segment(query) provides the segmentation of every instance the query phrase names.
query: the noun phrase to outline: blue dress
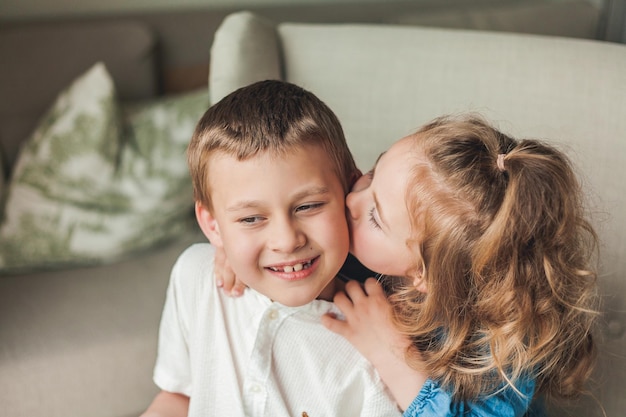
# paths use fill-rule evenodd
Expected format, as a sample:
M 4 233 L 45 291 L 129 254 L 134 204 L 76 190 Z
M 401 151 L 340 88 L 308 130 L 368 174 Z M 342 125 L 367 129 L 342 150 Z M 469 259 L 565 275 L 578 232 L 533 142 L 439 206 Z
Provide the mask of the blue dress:
M 459 416 L 468 417 L 541 417 L 546 416 L 542 402 L 538 401 L 531 403 L 535 389 L 535 380 L 529 379 L 518 381 L 516 387 L 523 394 L 522 396 L 509 387 L 498 393 L 480 401 L 468 402 L 453 402 L 451 395 L 432 380 L 428 379 L 417 396 L 405 411 L 403 417 L 455 417 Z

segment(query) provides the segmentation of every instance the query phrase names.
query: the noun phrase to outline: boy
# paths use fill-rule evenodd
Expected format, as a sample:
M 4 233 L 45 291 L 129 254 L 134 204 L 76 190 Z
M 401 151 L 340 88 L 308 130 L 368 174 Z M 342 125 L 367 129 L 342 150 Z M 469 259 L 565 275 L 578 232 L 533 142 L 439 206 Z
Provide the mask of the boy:
M 373 367 L 343 338 L 325 329 L 319 319 L 326 313 L 340 314 L 330 301 L 343 284 L 336 276 L 348 253 L 349 237 L 345 213 L 345 196 L 358 172 L 345 140 L 340 124 L 333 112 L 313 94 L 289 83 L 278 81 L 263 81 L 237 90 L 209 109 L 199 122 L 188 149 L 188 157 L 196 204 L 196 216 L 200 227 L 212 244 L 196 244 L 182 254 L 173 269 L 160 329 L 159 352 L 154 375 L 155 382 L 162 389 L 144 415 L 235 416 L 397 416 L 401 415 Z M 242 298 L 230 298 L 217 288 L 213 276 L 214 247 L 223 248 L 234 272 L 249 288 Z

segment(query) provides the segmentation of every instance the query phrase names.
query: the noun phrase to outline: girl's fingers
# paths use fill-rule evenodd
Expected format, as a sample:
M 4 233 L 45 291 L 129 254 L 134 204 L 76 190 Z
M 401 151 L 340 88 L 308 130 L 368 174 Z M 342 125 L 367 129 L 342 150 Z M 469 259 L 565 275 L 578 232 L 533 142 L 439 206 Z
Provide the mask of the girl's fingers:
M 373 278 L 369 278 L 365 281 L 364 288 L 366 293 L 370 296 L 376 296 L 383 295 L 384 297 L 384 292 L 382 286 L 378 281 L 377 279 Z
M 362 284 L 357 281 L 348 281 L 345 286 L 345 292 L 352 301 L 355 304 L 364 299 L 367 295 L 364 290 Z
M 349 315 L 353 308 L 353 304 L 351 300 L 345 292 L 339 292 L 335 294 L 333 301 L 335 304 L 344 315 Z
M 222 287 L 226 294 L 235 297 L 241 296 L 247 287 L 245 284 L 238 280 L 227 259 L 223 248 L 218 247 L 215 249 L 214 270 L 217 287 Z
M 235 281 L 235 283 L 233 286 L 231 292 L 230 290 L 230 295 L 234 297 L 238 297 L 242 295 L 243 295 L 244 291 L 247 287 L 245 284 L 239 281 Z
M 233 289 L 236 283 L 236 278 L 232 270 L 228 266 L 224 266 L 221 271 L 222 288 L 228 293 L 232 292 Z
M 321 319 L 322 324 L 329 330 L 340 335 L 345 337 L 349 329 L 349 325 L 344 321 L 337 318 L 332 314 L 329 313 L 322 316 Z

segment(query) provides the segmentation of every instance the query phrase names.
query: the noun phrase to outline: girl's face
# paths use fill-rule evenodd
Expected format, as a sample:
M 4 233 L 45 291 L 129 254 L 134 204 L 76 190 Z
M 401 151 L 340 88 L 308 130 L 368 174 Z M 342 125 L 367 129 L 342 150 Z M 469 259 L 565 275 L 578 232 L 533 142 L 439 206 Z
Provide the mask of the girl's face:
M 350 232 L 351 252 L 361 263 L 373 271 L 387 275 L 406 276 L 408 270 L 415 266 L 417 260 L 415 254 L 407 247 L 407 242 L 411 235 L 411 227 L 405 197 L 411 170 L 415 165 L 418 155 L 415 149 L 415 138 L 405 137 L 397 142 L 386 152 L 380 156 L 374 168 L 356 182 L 346 200 Z

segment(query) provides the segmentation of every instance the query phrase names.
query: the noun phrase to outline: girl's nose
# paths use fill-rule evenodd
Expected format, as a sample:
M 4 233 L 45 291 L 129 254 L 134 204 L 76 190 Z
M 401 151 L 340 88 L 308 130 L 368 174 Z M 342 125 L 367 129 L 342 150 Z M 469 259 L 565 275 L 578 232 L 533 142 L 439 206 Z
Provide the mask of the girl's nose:
M 350 218 L 356 220 L 358 217 L 358 211 L 359 191 L 351 191 L 346 197 L 346 202 L 347 212 Z
M 357 220 L 360 216 L 360 209 L 363 204 L 364 197 L 369 186 L 371 182 L 371 177 L 367 175 L 362 175 L 354 184 L 350 193 L 346 197 L 346 205 L 348 214 L 350 219 Z

